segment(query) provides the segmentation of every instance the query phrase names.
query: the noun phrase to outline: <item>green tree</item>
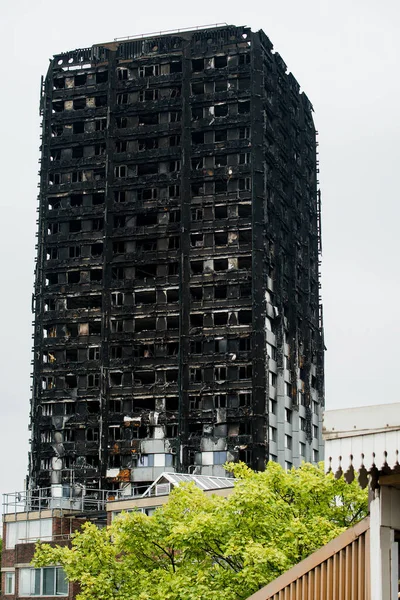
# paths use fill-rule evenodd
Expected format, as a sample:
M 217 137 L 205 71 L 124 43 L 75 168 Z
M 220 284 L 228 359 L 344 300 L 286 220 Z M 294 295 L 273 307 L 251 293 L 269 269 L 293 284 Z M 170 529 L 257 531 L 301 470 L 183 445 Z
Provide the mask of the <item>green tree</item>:
M 308 464 L 286 472 L 276 463 L 270 462 L 264 472 L 253 472 L 243 464 L 230 464 L 226 466 L 237 479 L 234 491 L 227 498 L 206 495 L 192 484 L 183 485 L 173 490 L 167 503 L 150 517 L 138 512 L 121 514 L 108 528 L 100 529 L 88 522 L 74 535 L 71 548 L 38 544 L 34 561 L 35 566 L 58 564 L 63 566 L 69 580 L 80 582 L 82 600 L 213 600 L 239 600 L 247 597 L 336 536 L 367 514 L 367 494 L 354 483 L 350 485 L 324 473 L 323 465 L 315 466 Z

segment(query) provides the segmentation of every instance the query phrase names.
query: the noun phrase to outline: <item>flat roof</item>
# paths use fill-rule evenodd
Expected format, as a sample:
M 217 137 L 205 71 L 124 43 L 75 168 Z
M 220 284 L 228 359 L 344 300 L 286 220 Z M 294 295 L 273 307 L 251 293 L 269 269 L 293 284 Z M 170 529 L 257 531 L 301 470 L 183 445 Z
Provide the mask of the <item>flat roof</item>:
M 323 420 L 323 436 L 325 440 L 348 437 L 352 437 L 374 433 L 384 432 L 396 430 L 400 430 L 400 402 L 394 403 L 333 410 L 324 411 Z

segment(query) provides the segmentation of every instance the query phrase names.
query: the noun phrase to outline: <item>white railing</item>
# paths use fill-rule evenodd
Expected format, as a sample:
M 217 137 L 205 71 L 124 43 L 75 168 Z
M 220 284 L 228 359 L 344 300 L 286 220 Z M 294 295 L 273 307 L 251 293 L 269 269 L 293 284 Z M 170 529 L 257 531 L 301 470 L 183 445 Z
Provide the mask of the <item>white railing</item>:
M 60 509 L 82 511 L 94 511 L 105 510 L 105 506 L 111 492 L 106 490 L 92 489 L 77 485 L 54 485 L 50 487 L 41 488 L 5 494 L 3 496 L 3 513 L 8 514 L 37 511 L 38 512 L 45 510 Z

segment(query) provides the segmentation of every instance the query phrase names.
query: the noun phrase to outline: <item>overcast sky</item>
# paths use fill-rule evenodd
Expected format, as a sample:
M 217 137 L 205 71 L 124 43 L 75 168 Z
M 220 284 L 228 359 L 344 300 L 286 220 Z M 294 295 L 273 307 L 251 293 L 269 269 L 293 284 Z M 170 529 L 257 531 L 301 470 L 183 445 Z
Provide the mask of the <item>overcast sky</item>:
M 1 206 L 1 307 L 2 323 L 0 353 L 1 385 L 0 412 L 0 493 L 23 489 L 27 466 L 32 330 L 31 299 L 34 267 L 38 171 L 39 123 L 38 109 L 40 78 L 46 72 L 49 58 L 56 53 L 136 34 L 222 22 L 264 30 L 312 102 L 319 136 L 320 179 L 323 207 L 323 289 L 326 347 L 326 401 L 328 409 L 393 402 L 399 399 L 393 376 L 398 367 L 400 322 L 398 304 L 400 289 L 398 274 L 399 176 L 400 171 L 399 100 L 400 2 L 396 0 L 269 0 L 248 2 L 222 0 L 209 4 L 185 0 L 136 2 L 129 0 L 68 3 L 45 0 L 3 0 L 0 7 L 1 81 L 1 136 L 0 140 Z

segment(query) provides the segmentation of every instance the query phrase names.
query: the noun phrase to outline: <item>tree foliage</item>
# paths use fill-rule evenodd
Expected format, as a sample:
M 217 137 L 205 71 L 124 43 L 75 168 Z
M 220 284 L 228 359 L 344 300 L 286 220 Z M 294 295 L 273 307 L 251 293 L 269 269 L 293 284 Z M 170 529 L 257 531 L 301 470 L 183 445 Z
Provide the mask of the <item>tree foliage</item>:
M 365 516 L 367 512 L 367 495 L 354 483 L 350 485 L 324 473 L 322 463 L 318 467 L 307 464 L 286 472 L 276 463 L 270 462 L 264 472 L 253 472 L 243 464 L 226 465 L 237 479 L 234 491 L 227 497 L 207 495 L 192 484 L 185 484 L 173 490 L 168 501 L 150 517 L 138 512 L 124 513 L 107 528 L 101 529 L 88 522 L 74 535 L 71 548 L 38 544 L 34 561 L 35 566 L 62 564 L 69 580 L 79 582 L 81 589 L 80 600 L 214 600 L 237 600 L 246 598 Z

